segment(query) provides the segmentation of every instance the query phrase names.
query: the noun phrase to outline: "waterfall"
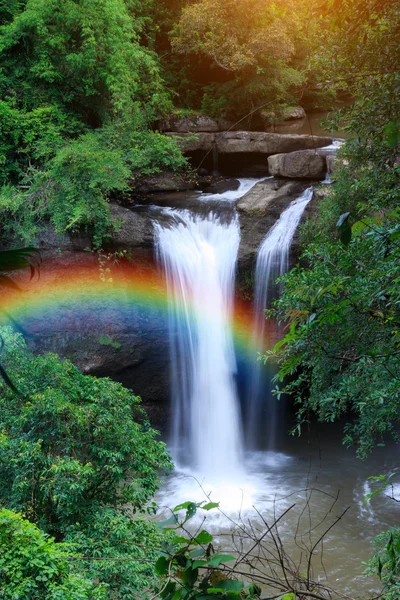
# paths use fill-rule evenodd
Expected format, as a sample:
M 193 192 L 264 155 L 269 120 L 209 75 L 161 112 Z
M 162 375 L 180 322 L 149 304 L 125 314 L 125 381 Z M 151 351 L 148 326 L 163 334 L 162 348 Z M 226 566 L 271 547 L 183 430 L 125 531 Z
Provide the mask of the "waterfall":
M 264 311 L 277 291 L 275 282 L 278 277 L 289 270 L 289 254 L 294 235 L 303 213 L 313 194 L 313 188 L 311 187 L 303 192 L 299 198 L 292 202 L 269 231 L 263 241 L 258 252 L 256 268 L 255 294 L 252 345 L 259 352 L 265 351 L 265 341 L 266 322 Z M 251 374 L 247 405 L 248 414 L 246 431 L 248 446 L 255 447 L 260 436 L 266 441 L 269 449 L 273 449 L 275 444 L 278 408 L 276 399 L 272 397 L 271 392 L 267 386 L 271 387 L 268 371 L 263 364 L 255 360 Z
M 240 238 L 238 219 L 232 212 L 231 218 L 223 220 L 212 212 L 205 216 L 183 211 L 169 210 L 170 221 L 166 224 L 155 223 L 157 257 L 165 272 L 169 302 L 169 325 L 171 354 L 172 408 L 172 431 L 171 448 L 177 466 L 188 466 L 209 479 L 233 477 L 240 471 L 242 443 L 242 438 L 235 378 L 236 366 L 232 335 L 231 319 L 233 303 L 235 269 Z

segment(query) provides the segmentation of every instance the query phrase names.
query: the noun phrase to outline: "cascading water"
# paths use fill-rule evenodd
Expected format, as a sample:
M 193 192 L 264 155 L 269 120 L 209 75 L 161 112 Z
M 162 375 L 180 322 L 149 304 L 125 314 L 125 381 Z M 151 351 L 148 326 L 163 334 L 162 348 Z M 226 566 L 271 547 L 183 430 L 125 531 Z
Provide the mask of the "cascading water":
M 233 478 L 240 471 L 242 446 L 242 439 L 235 379 L 236 365 L 231 328 L 235 268 L 240 238 L 239 223 L 234 214 L 224 222 L 212 212 L 206 216 L 198 215 L 185 211 L 166 211 L 171 218 L 168 224 L 155 223 L 157 256 L 166 274 L 169 302 L 173 428 L 172 432 L 171 447 L 176 463 L 190 467 L 210 480 L 222 477 Z
M 307 204 L 311 201 L 314 188 L 310 187 L 303 192 L 300 197 L 290 204 L 267 234 L 259 249 L 257 257 L 252 345 L 260 352 L 266 349 L 265 333 L 266 323 L 264 312 L 275 293 L 274 289 L 276 280 L 279 276 L 288 271 L 289 265 L 289 254 L 294 235 Z M 266 387 L 267 383 L 265 379 L 267 372 L 264 365 L 259 361 L 255 361 L 252 369 L 247 402 L 247 422 L 246 431 L 247 443 L 249 447 L 255 447 L 261 441 L 270 449 L 274 448 L 276 432 L 277 410 L 276 401 Z

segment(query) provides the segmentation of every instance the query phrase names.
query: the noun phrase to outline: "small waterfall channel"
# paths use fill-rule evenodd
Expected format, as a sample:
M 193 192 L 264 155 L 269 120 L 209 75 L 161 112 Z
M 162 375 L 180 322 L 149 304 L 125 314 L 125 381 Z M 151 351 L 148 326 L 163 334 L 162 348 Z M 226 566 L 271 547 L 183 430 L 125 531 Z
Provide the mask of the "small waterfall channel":
M 311 201 L 313 194 L 313 188 L 309 187 L 294 201 L 290 204 L 267 234 L 260 247 L 257 258 L 256 269 L 254 310 L 252 340 L 252 347 L 261 352 L 266 349 L 265 331 L 266 323 L 264 312 L 278 292 L 280 286 L 275 283 L 278 277 L 287 272 L 289 268 L 289 254 L 295 233 L 307 204 Z M 269 379 L 265 381 L 268 372 L 261 361 L 254 361 L 250 381 L 247 403 L 247 442 L 249 447 L 253 447 L 260 440 L 260 430 L 269 450 L 273 449 L 275 445 L 278 407 L 276 399 L 272 397 L 267 387 L 271 388 Z

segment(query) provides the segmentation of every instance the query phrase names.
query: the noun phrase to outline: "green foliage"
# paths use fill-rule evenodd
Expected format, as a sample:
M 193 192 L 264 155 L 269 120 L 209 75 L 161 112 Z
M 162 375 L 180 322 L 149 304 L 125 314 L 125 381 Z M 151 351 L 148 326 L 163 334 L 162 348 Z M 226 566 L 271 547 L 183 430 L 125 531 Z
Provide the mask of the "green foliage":
M 329 422 L 347 414 L 344 443 L 357 445 L 359 456 L 364 457 L 391 432 L 397 439 L 396 425 L 400 414 L 400 214 L 398 207 L 400 199 L 398 153 L 399 78 L 394 50 L 398 43 L 400 15 L 398 6 L 392 3 L 360 2 L 356 0 L 339 0 L 344 11 L 330 15 L 331 3 L 326 3 L 331 21 L 330 41 L 349 33 L 344 46 L 327 46 L 326 58 L 335 56 L 333 74 L 345 74 L 346 85 L 358 98 L 347 115 L 350 138 L 339 154 L 340 168 L 335 174 L 335 182 L 328 194 L 320 201 L 318 213 L 304 228 L 302 234 L 304 267 L 293 269 L 284 280 L 284 291 L 272 313 L 289 326 L 286 336 L 266 358 L 277 358 L 280 365 L 278 380 L 282 382 L 289 376 L 291 381 L 282 387 L 290 394 L 299 407 L 297 432 L 310 412 L 316 413 L 320 419 Z M 377 12 L 369 11 L 373 4 Z
M 256 585 L 247 585 L 238 579 L 233 568 L 227 567 L 227 563 L 236 562 L 236 557 L 229 554 L 216 552 L 214 546 L 215 542 L 213 536 L 205 530 L 197 530 L 194 535 L 189 535 L 186 525 L 196 514 L 199 510 L 208 511 L 218 507 L 218 503 L 206 502 L 197 503 L 189 501 L 175 507 L 170 518 L 158 524 L 160 528 L 169 535 L 171 531 L 170 542 L 159 555 L 155 569 L 161 579 L 162 587 L 158 595 L 165 600 L 193 600 L 197 598 L 201 600 L 210 599 L 239 600 L 239 598 L 250 600 L 259 598 L 262 590 Z M 185 511 L 183 518 L 178 516 L 181 511 Z
M 123 193 L 139 176 L 165 169 L 180 169 L 187 165 L 175 142 L 149 130 L 149 124 L 173 107 L 160 74 L 158 56 L 149 48 L 152 2 L 139 3 L 135 0 L 91 0 L 87 1 L 29 0 L 4 9 L 4 25 L 0 30 L 0 56 L 2 61 L 0 115 L 0 225 L 5 234 L 30 242 L 37 236 L 38 228 L 50 220 L 57 233 L 62 234 L 84 226 L 92 236 L 97 248 L 111 232 L 113 225 L 108 205 L 111 194 Z
M 296 101 L 296 92 L 304 81 L 303 75 L 297 70 L 287 66 L 281 61 L 277 61 L 268 68 L 268 74 L 259 72 L 251 76 L 247 75 L 237 75 L 233 81 L 212 84 L 204 88 L 204 94 L 201 107 L 205 113 L 215 117 L 223 116 L 232 119 L 244 116 L 256 107 L 274 110 L 278 113 L 287 105 Z
M 114 339 L 113 337 L 105 335 L 103 335 L 99 337 L 99 343 L 104 346 L 109 346 L 115 349 L 115 350 L 119 350 L 121 348 L 121 344 Z
M 1 133 L 0 150 L 0 183 L 23 181 L 28 174 L 30 165 L 37 163 L 41 164 L 52 157 L 57 150 L 63 146 L 64 138 L 77 135 L 85 130 L 85 126 L 71 113 L 64 111 L 57 105 L 47 104 L 27 110 L 18 108 L 18 104 L 15 98 L 0 101 L 0 129 Z
M 223 2 L 216 0 L 201 0 L 200 2 L 188 4 L 183 10 L 178 23 L 172 32 L 172 48 L 175 53 L 187 56 L 189 60 L 201 64 L 201 60 L 206 61 L 201 70 L 207 69 L 208 60 L 209 82 L 203 82 L 202 110 L 214 116 L 241 117 L 258 106 L 269 105 L 272 109 L 282 104 L 297 103 L 299 90 L 304 83 L 305 58 L 301 49 L 301 37 L 307 15 L 302 6 L 289 0 L 279 4 L 257 0 L 246 0 Z M 297 61 L 292 60 L 297 52 Z
M 34 598 L 38 600 L 100 600 L 106 598 L 104 586 L 94 584 L 92 580 L 73 572 L 71 565 L 78 555 L 72 553 L 71 548 L 65 544 L 56 543 L 34 525 L 23 519 L 21 515 L 2 508 L 0 512 L 0 563 L 1 597 L 7 600 L 15 600 L 19 598 Z
M 394 527 L 376 537 L 374 541 L 375 553 L 368 565 L 366 572 L 367 575 L 377 575 L 383 583 L 382 600 L 398 600 L 400 592 L 400 528 Z
M 308 246 L 302 257 L 308 262 L 308 268 L 295 268 L 284 278 L 285 286 L 283 294 L 277 303 L 276 313 L 279 319 L 288 321 L 290 327 L 289 332 L 270 354 L 280 360 L 280 381 L 289 376 L 294 377 L 284 388 L 299 406 L 299 422 L 305 420 L 310 410 L 316 413 L 320 419 L 330 422 L 351 411 L 355 420 L 346 426 L 345 444 L 358 444 L 358 454 L 363 457 L 390 432 L 395 435 L 395 425 L 400 413 L 400 383 L 398 376 L 400 369 L 400 246 L 397 242 L 400 232 L 400 213 L 394 211 L 381 217 L 379 225 L 367 226 L 346 246 L 336 242 L 315 243 Z
M 61 235 L 78 229 L 83 226 L 91 233 L 94 245 L 98 248 L 110 234 L 115 225 L 112 220 L 108 204 L 111 194 L 128 190 L 128 183 L 138 177 L 165 169 L 184 169 L 187 163 L 175 142 L 169 138 L 153 132 L 135 130 L 135 122 L 121 120 L 94 132 L 89 132 L 61 147 L 48 163 L 45 172 L 32 169 L 26 179 L 28 190 L 24 191 L 13 186 L 4 186 L 0 192 L 0 218 L 5 232 L 23 239 L 27 242 L 35 238 L 40 227 L 50 220 L 56 232 Z
M 141 598 L 147 597 L 148 593 L 154 594 L 158 589 L 159 580 L 156 571 L 155 565 L 161 548 L 171 545 L 169 537 L 162 534 L 156 524 L 144 517 L 125 514 L 112 508 L 105 508 L 95 514 L 92 519 L 83 525 L 78 523 L 70 527 L 66 539 L 73 547 L 78 549 L 82 557 L 76 561 L 75 568 L 77 572 L 85 573 L 91 580 L 99 581 L 106 585 L 111 597 L 117 600 L 136 597 Z
M 109 114 L 130 114 L 136 103 L 141 104 L 150 118 L 157 116 L 167 101 L 158 69 L 156 56 L 141 45 L 139 37 L 143 29 L 143 20 L 130 14 L 127 3 L 122 0 L 88 0 L 78 2 L 55 0 L 28 0 L 24 9 L 2 30 L 1 47 L 3 70 L 0 85 L 6 98 L 16 98 L 24 90 L 24 107 L 31 110 L 44 102 L 61 106 L 80 115 L 83 121 L 92 126 L 100 126 Z
M 74 550 L 73 573 L 66 571 L 65 582 L 57 575 L 58 587 L 51 587 L 48 595 L 43 593 L 34 598 L 69 600 L 103 598 L 103 590 L 118 600 L 136 595 L 142 597 L 146 590 L 155 590 L 157 583 L 154 564 L 164 538 L 155 524 L 141 515 L 159 485 L 159 471 L 168 471 L 172 466 L 164 444 L 157 441 L 137 398 L 132 393 L 110 380 L 84 376 L 70 363 L 50 354 L 35 358 L 28 350 L 21 335 L 13 333 L 10 328 L 1 328 L 3 340 L 2 359 L 19 391 L 18 397 L 4 383 L 0 384 L 0 502 L 8 508 L 17 510 L 44 530 L 71 546 L 56 545 L 33 526 L 28 526 L 53 549 L 66 553 L 69 547 Z M 30 569 L 35 563 L 21 573 L 21 585 L 29 585 Z M 7 554 L 4 558 L 4 569 L 12 569 L 14 559 Z M 57 566 L 55 553 L 53 563 L 55 576 L 65 563 Z M 25 561 L 31 550 L 28 546 L 21 551 Z M 98 589 L 92 585 L 93 580 L 98 582 Z
M 158 484 L 158 470 L 171 468 L 170 460 L 163 444 L 155 440 L 155 433 L 150 427 L 136 397 L 120 385 L 105 379 L 84 376 L 68 361 L 62 362 L 54 355 L 34 357 L 27 349 L 21 336 L 5 328 L 2 333 L 5 343 L 1 357 L 22 397 L 17 397 L 5 385 L 1 383 L 0 420 L 1 435 L 0 452 L 0 496 L 2 503 L 9 508 L 18 510 L 50 533 L 62 538 L 70 526 L 92 520 L 94 515 L 107 506 L 120 507 L 130 504 L 130 510 L 138 510 L 153 496 Z

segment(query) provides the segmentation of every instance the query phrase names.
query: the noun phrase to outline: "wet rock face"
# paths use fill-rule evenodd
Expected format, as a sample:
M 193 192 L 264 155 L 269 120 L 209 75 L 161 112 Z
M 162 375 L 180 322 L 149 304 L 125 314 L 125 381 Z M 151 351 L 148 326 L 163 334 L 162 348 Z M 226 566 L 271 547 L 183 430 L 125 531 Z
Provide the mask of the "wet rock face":
M 288 108 L 285 112 L 283 116 L 283 121 L 288 121 L 307 118 L 306 117 L 306 113 L 303 107 L 297 106 L 299 107 L 294 107 Z
M 123 207 L 116 204 L 111 204 L 110 208 L 113 219 L 117 222 L 117 230 L 113 232 L 110 247 L 123 248 L 127 249 L 140 248 L 153 249 L 153 224 L 148 214 L 141 212 L 137 212 Z
M 154 302 L 136 299 L 134 286 L 136 280 L 131 278 L 122 262 L 115 266 L 112 260 L 105 265 L 112 270 L 107 276 L 118 282 L 118 295 L 110 297 L 107 292 L 112 283 L 104 283 L 105 294 L 91 294 L 89 286 L 84 283 L 90 278 L 98 286 L 100 282 L 100 265 L 98 257 L 95 253 L 84 252 L 79 249 L 56 251 L 48 246 L 42 253 L 40 281 L 34 280 L 24 287 L 27 300 L 27 311 L 18 316 L 18 322 L 27 334 L 26 340 L 30 348 L 37 353 L 53 352 L 72 361 L 83 373 L 98 376 L 110 376 L 142 397 L 146 409 L 156 425 L 165 419 L 169 397 L 169 351 L 167 314 Z M 132 219 L 125 222 L 124 231 L 130 244 L 134 265 L 139 275 L 142 269 L 146 280 L 146 273 L 155 271 L 155 266 L 149 262 L 154 252 L 152 237 L 142 236 L 143 247 L 133 246 L 139 243 L 139 238 L 130 238 L 129 232 L 137 231 L 136 215 L 127 210 Z M 34 299 L 40 290 L 44 298 L 54 298 L 55 302 L 44 300 L 43 308 L 30 312 L 29 295 Z M 83 281 L 82 289 L 77 284 L 70 293 L 67 282 L 64 295 L 54 291 L 58 284 L 72 279 L 76 282 Z M 151 248 L 145 248 L 151 242 Z
M 117 303 L 110 304 L 100 299 L 88 305 L 78 295 L 62 302 L 53 313 L 30 318 L 28 322 L 21 323 L 29 333 L 28 342 L 34 351 L 40 353 L 51 351 L 70 359 L 85 373 L 103 376 L 110 376 L 143 397 L 145 407 L 156 426 L 164 424 L 168 414 L 169 384 L 169 339 L 167 318 L 164 310 L 160 312 L 154 305 L 142 309 L 130 300 L 130 280 L 126 281 L 126 294 L 122 291 Z M 309 184 L 304 181 L 272 179 L 259 183 L 237 203 L 241 233 L 241 241 L 239 250 L 237 284 L 241 298 L 252 298 L 254 269 L 259 247 L 266 234 L 289 204 L 299 196 Z M 82 251 L 91 244 L 88 237 L 84 233 L 59 239 L 50 228 L 42 234 L 43 259 L 40 286 L 51 286 L 52 282 L 74 273 L 78 279 L 89 266 L 92 273 L 99 269 L 97 254 Z M 141 210 L 125 208 L 115 204 L 110 204 L 112 215 L 119 223 L 118 231 L 114 232 L 108 248 L 109 252 L 124 249 L 131 253 L 135 265 L 152 263 L 154 251 L 153 211 L 144 206 Z M 237 187 L 238 181 L 222 183 Z
M 285 208 L 301 194 L 309 185 L 299 181 L 287 181 L 272 179 L 268 179 L 263 182 L 259 183 L 237 203 L 241 232 L 241 240 L 239 250 L 238 262 L 239 272 L 253 270 L 257 257 L 257 253 L 261 243 L 268 231 L 275 223 Z

